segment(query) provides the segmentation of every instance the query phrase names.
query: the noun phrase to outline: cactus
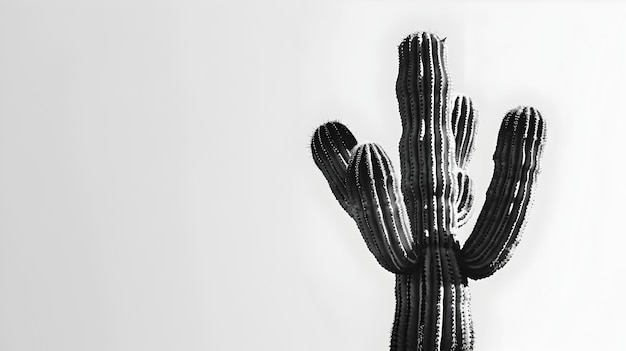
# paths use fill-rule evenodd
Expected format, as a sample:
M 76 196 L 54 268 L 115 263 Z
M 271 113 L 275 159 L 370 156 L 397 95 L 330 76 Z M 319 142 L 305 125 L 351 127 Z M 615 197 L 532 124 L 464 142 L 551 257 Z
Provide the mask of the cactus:
M 416 350 L 472 350 L 474 342 L 468 279 L 481 279 L 489 276 L 506 264 L 519 240 L 538 171 L 538 166 L 545 140 L 545 124 L 539 112 L 531 107 L 518 107 L 508 112 L 502 122 L 493 159 L 495 166 L 484 204 L 475 226 L 462 248 L 454 234 L 467 222 L 473 205 L 472 182 L 465 169 L 471 156 L 476 125 L 476 112 L 470 99 L 464 96 L 457 96 L 452 103 L 444 40 L 430 33 L 419 32 L 406 37 L 399 46 L 399 68 L 396 90 L 403 130 L 399 145 L 401 181 L 396 176 L 386 153 L 379 145 L 372 143 L 358 145 L 356 139 L 346 126 L 335 121 L 320 126 L 313 135 L 311 146 L 314 161 L 326 178 L 334 195 L 344 209 L 355 221 L 368 248 L 382 267 L 396 275 L 396 308 L 390 348 L 395 351 Z

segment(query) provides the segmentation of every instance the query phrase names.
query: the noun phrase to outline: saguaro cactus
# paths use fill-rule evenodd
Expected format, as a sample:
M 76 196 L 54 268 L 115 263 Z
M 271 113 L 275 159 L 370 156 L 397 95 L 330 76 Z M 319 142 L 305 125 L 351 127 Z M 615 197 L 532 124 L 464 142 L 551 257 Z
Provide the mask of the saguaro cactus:
M 387 154 L 378 144 L 359 144 L 346 126 L 338 122 L 327 122 L 315 131 L 311 144 L 314 161 L 327 179 L 333 193 L 343 208 L 356 222 L 369 249 L 382 267 L 396 275 L 396 307 L 390 350 L 472 350 L 474 340 L 467 278 L 478 279 L 491 275 L 508 261 L 518 242 L 538 172 L 538 165 L 545 139 L 545 124 L 539 112 L 531 107 L 520 107 L 510 110 L 503 119 L 493 159 L 495 164 L 493 176 L 476 225 L 461 249 L 456 237 L 457 229 L 466 223 L 473 203 L 472 183 L 466 172 L 466 166 L 471 155 L 476 121 L 476 112 L 469 97 L 459 96 L 451 102 L 444 41 L 431 33 L 419 32 L 406 37 L 399 47 L 399 71 L 396 90 L 403 130 L 399 145 L 401 165 L 401 182 L 397 179 Z

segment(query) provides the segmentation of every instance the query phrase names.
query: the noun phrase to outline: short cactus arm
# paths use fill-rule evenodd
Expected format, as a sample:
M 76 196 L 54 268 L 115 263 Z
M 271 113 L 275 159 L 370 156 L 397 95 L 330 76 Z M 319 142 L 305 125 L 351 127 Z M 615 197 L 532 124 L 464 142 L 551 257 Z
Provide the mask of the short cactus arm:
M 495 167 L 492 180 L 488 189 L 485 202 L 475 227 L 461 251 L 461 265 L 464 272 L 469 278 L 478 279 L 489 276 L 508 262 L 519 240 L 519 234 L 522 229 L 538 172 L 539 161 L 545 140 L 545 123 L 539 112 L 532 107 L 521 107 L 508 112 L 502 123 L 494 156 Z
M 314 161 L 327 180 L 334 195 L 343 208 L 351 215 L 351 202 L 346 185 L 346 170 L 352 156 L 352 150 L 357 144 L 356 139 L 346 126 L 338 122 L 329 122 L 316 129 L 311 141 L 311 149 Z
M 476 119 L 476 111 L 470 98 L 466 96 L 456 96 L 451 116 L 452 131 L 455 137 L 456 151 L 456 156 L 457 164 L 460 168 L 465 169 L 467 164 L 470 160 L 474 147 L 474 139 L 477 120 Z
M 376 144 L 365 144 L 357 147 L 347 170 L 347 180 L 348 192 L 354 206 L 353 217 L 357 223 L 368 248 L 374 255 L 382 267 L 394 273 L 407 273 L 413 270 L 417 261 L 409 224 L 403 197 L 394 175 L 390 160 L 382 148 Z
M 456 181 L 458 188 L 455 204 L 457 213 L 457 218 L 456 227 L 459 228 L 466 224 L 471 215 L 474 197 L 473 194 L 473 183 L 466 171 L 467 164 L 469 163 L 474 147 L 474 139 L 477 121 L 476 116 L 476 112 L 473 106 L 471 99 L 465 96 L 456 96 L 451 116 L 452 131 L 455 137 L 455 152 L 458 169 L 457 177 Z

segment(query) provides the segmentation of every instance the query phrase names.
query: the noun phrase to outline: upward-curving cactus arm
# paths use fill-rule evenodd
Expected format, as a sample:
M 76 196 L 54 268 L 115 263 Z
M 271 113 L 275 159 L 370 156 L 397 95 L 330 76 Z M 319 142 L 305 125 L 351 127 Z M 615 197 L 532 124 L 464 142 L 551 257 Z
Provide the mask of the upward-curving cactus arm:
M 520 107 L 507 113 L 502 123 L 495 152 L 493 157 L 495 166 L 492 180 L 488 189 L 484 206 L 478 218 L 477 223 L 462 250 L 463 271 L 469 278 L 476 279 L 487 277 L 507 263 L 519 241 L 519 234 L 522 229 L 538 172 L 538 164 L 545 140 L 545 125 L 540 113 L 531 107 Z
M 312 139 L 311 150 L 316 163 L 325 176 L 335 196 L 345 210 L 356 222 L 369 249 L 383 267 L 393 273 L 405 273 L 413 270 L 416 260 L 415 247 L 411 234 L 409 222 L 402 194 L 396 180 L 390 160 L 382 148 L 375 144 L 365 144 L 355 148 L 356 140 L 347 127 L 338 122 L 329 122 L 317 128 Z
M 465 96 L 457 96 L 454 102 L 454 106 L 451 115 L 452 131 L 455 137 L 456 148 L 455 149 L 456 160 L 458 168 L 457 179 L 458 190 L 455 203 L 457 215 L 456 222 L 456 227 L 459 228 L 466 224 L 471 214 L 472 207 L 474 198 L 473 193 L 473 182 L 466 172 L 466 168 L 472 154 L 474 147 L 473 143 L 475 134 L 476 124 L 475 111 L 471 99 Z
M 452 131 L 455 137 L 455 153 L 458 166 L 465 170 L 471 158 L 474 148 L 474 140 L 476 129 L 477 120 L 476 119 L 476 112 L 473 103 L 469 97 L 461 95 L 456 97 L 454 103 L 451 115 L 451 121 Z
M 316 129 L 311 141 L 311 149 L 314 161 L 326 178 L 333 193 L 342 207 L 351 215 L 351 210 L 352 202 L 349 196 L 346 184 L 346 170 L 352 156 L 352 150 L 357 144 L 356 139 L 347 127 L 338 122 L 329 122 Z
M 372 143 L 362 145 L 356 149 L 354 157 L 348 168 L 348 189 L 355 206 L 353 216 L 369 249 L 374 255 L 382 267 L 394 273 L 410 273 L 416 265 L 416 246 L 411 235 L 409 221 L 405 207 L 403 197 L 398 186 L 389 158 L 380 146 Z

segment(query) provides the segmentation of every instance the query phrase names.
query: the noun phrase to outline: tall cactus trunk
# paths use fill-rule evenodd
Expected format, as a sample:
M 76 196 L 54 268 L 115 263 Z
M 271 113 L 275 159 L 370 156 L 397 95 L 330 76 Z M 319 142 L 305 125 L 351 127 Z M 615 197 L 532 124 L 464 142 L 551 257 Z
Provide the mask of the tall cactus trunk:
M 418 268 L 414 274 L 396 274 L 396 309 L 391 341 L 391 351 L 436 350 L 471 350 L 473 345 L 473 326 L 470 311 L 470 296 L 467 284 L 467 278 L 463 276 L 460 270 L 458 260 L 460 250 L 456 243 L 450 247 L 436 246 L 429 246 L 421 250 Z

